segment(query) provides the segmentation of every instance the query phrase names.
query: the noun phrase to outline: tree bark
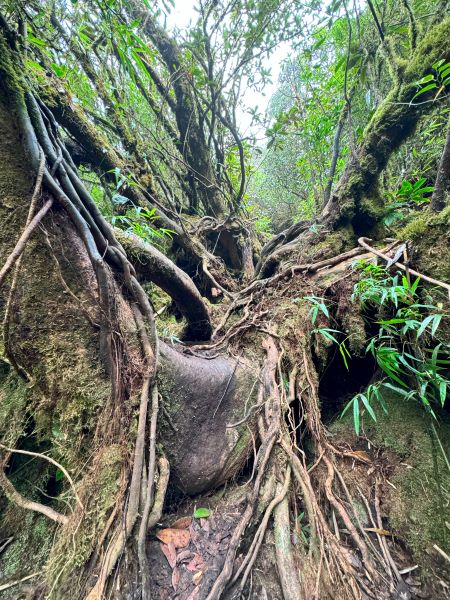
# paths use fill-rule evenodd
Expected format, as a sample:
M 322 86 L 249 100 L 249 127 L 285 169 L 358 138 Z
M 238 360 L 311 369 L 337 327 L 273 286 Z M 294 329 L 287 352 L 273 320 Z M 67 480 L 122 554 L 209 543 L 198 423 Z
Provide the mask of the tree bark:
M 449 123 L 443 149 L 439 163 L 433 192 L 431 200 L 431 207 L 433 211 L 439 212 L 445 208 L 445 206 L 448 202 L 447 196 L 450 183 L 450 121 Z

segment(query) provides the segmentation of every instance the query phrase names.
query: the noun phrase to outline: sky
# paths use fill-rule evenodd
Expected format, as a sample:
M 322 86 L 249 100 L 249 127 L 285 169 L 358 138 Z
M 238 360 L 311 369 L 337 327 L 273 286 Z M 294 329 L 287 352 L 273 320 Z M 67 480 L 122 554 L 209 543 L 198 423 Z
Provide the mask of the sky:
M 279 46 L 270 56 L 267 60 L 265 67 L 271 69 L 272 78 L 272 83 L 265 86 L 264 94 L 260 93 L 248 88 L 243 92 L 243 100 L 244 104 L 251 108 L 258 107 L 260 113 L 264 114 L 266 110 L 271 97 L 277 88 L 277 84 L 282 62 L 288 57 L 290 48 L 289 44 L 285 43 Z M 193 9 L 196 4 L 196 0 L 175 0 L 175 5 L 171 12 L 167 18 L 167 26 L 171 29 L 176 28 L 183 29 L 187 27 L 191 20 L 195 20 L 197 12 Z M 262 133 L 259 127 L 251 128 L 251 117 L 245 110 L 239 110 L 237 114 L 241 135 L 245 136 L 250 134 L 257 135 L 259 138 Z

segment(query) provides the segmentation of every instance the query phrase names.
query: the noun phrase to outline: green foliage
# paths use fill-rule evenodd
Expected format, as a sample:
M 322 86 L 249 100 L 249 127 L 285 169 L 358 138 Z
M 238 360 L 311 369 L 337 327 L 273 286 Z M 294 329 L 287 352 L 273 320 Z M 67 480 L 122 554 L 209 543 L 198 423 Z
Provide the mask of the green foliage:
M 119 193 L 122 190 L 126 190 L 127 187 L 141 187 L 139 183 L 131 176 L 123 173 L 119 168 L 113 170 L 116 181 L 116 191 L 112 196 L 112 203 L 117 208 L 126 205 L 132 205 L 132 207 L 126 209 L 125 213 L 121 214 L 114 213 L 108 217 L 111 225 L 116 226 L 128 233 L 133 233 L 142 239 L 147 242 L 158 244 L 167 239 L 172 237 L 173 230 L 160 227 L 156 227 L 154 223 L 157 220 L 156 209 L 146 207 L 136 206 L 126 197 Z
M 442 319 L 449 317 L 437 305 L 420 303 L 419 294 L 419 277 L 412 283 L 407 276 L 396 275 L 392 276 L 383 268 L 366 262 L 360 262 L 356 265 L 362 272 L 361 278 L 354 287 L 353 301 L 358 302 L 366 313 L 376 311 L 384 317 L 372 322 L 379 328 L 367 344 L 366 352 L 371 353 L 384 376 L 381 380 L 368 386 L 366 390 L 357 394 L 346 406 L 343 415 L 353 406 L 354 423 L 356 434 L 360 432 L 360 408 L 362 404 L 372 419 L 376 420 L 373 403 L 377 402 L 385 409 L 380 391 L 383 387 L 396 392 L 402 397 L 419 402 L 432 417 L 436 419 L 435 408 L 443 408 L 450 386 L 450 381 L 446 374 L 450 360 L 448 360 L 450 345 L 440 342 L 436 339 Z
M 434 191 L 434 187 L 426 185 L 427 178 L 423 177 L 412 183 L 404 179 L 399 189 L 395 192 L 388 194 L 389 202 L 386 207 L 386 213 L 383 219 L 384 225 L 391 226 L 396 222 L 403 219 L 406 215 L 408 210 L 420 204 L 430 202 L 431 198 L 430 194 Z
M 342 332 L 338 330 L 326 327 L 320 327 L 312 330 L 311 334 L 320 334 L 326 341 L 337 345 L 346 369 L 349 370 L 348 360 L 351 356 L 346 344 L 348 337 L 341 341 L 339 341 L 336 335 L 341 336 Z M 327 320 L 330 320 L 330 312 L 323 298 L 321 298 L 314 296 L 306 296 L 301 299 L 296 298 L 292 301 L 297 302 L 304 299 L 312 305 L 308 313 L 308 315 L 311 319 L 312 326 L 315 324 L 319 313 L 322 313 Z
M 432 65 L 432 73 L 428 74 L 419 80 L 417 83 L 418 90 L 412 98 L 411 103 L 417 98 L 428 92 L 435 90 L 434 100 L 437 100 L 438 98 L 450 83 L 450 62 L 446 62 L 445 59 L 441 59 Z
M 200 507 L 195 510 L 193 514 L 194 518 L 200 519 L 201 518 L 207 518 L 209 517 L 211 513 L 209 509 L 207 508 Z

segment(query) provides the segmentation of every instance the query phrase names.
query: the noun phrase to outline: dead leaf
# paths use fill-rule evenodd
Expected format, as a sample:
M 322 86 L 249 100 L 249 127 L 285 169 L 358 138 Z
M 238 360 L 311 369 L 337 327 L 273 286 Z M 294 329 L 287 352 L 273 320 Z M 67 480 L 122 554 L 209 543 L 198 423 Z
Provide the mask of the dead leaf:
M 190 526 L 192 522 L 192 517 L 182 517 L 178 519 L 171 525 L 171 528 L 176 529 L 188 529 Z
M 182 562 L 189 559 L 190 560 L 194 555 L 194 553 L 189 550 L 183 550 L 185 551 L 181 551 L 177 556 L 177 562 Z
M 173 543 L 175 548 L 179 548 L 186 547 L 189 543 L 190 539 L 190 535 L 189 531 L 180 529 L 166 528 L 157 531 L 156 536 L 159 540 L 165 544 Z
M 203 557 L 195 552 L 194 556 L 190 562 L 186 566 L 187 570 L 188 570 L 192 572 L 197 571 L 200 565 L 204 563 Z
M 203 571 L 198 571 L 193 575 L 192 580 L 194 584 L 194 585 L 198 586 L 201 582 L 203 578 Z
M 372 461 L 367 453 L 367 452 L 360 450 L 355 450 L 357 451 L 353 451 L 346 453 L 346 456 L 349 456 L 366 463 L 370 463 Z
M 373 528 L 364 528 L 365 531 L 370 532 L 377 533 L 375 534 L 386 536 L 390 536 L 394 535 L 390 532 L 386 530 L 372 527 Z
M 179 567 L 175 567 L 172 572 L 172 586 L 174 589 L 176 591 L 180 581 L 181 574 L 179 569 L 177 568 Z
M 173 543 L 165 544 L 160 542 L 160 546 L 161 550 L 165 556 L 169 564 L 172 569 L 175 567 L 177 560 L 177 556 L 175 547 Z

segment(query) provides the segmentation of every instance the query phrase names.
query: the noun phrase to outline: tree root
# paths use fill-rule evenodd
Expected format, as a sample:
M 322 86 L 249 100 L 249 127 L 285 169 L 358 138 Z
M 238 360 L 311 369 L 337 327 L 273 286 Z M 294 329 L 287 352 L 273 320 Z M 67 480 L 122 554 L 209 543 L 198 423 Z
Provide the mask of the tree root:
M 43 218 L 47 214 L 53 203 L 53 198 L 49 198 L 42 207 L 31 220 L 25 228 L 22 233 L 13 250 L 5 262 L 0 272 L 0 287 L 2 286 L 6 277 L 13 267 L 16 262 L 24 251 L 28 241 L 35 230 Z
M 284 600 L 301 600 L 300 583 L 292 552 L 289 507 L 288 498 L 285 494 L 283 498 L 275 507 L 274 514 L 275 549 L 277 565 Z
M 10 453 L 15 453 L 34 457 L 43 459 L 49 462 L 61 470 L 61 471 L 67 479 L 72 489 L 76 501 L 82 510 L 84 508 L 82 503 L 78 495 L 73 481 L 71 477 L 65 468 L 59 463 L 55 460 L 49 456 L 45 454 L 22 450 L 9 448 L 4 445 L 0 443 L 0 448 Z
M 54 521 L 65 526 L 68 523 L 69 519 L 66 515 L 61 514 L 50 507 L 37 502 L 28 500 L 21 495 L 7 477 L 4 472 L 4 467 L 8 457 L 0 464 L 0 486 L 3 490 L 7 498 L 21 508 L 34 511 L 42 514 Z

